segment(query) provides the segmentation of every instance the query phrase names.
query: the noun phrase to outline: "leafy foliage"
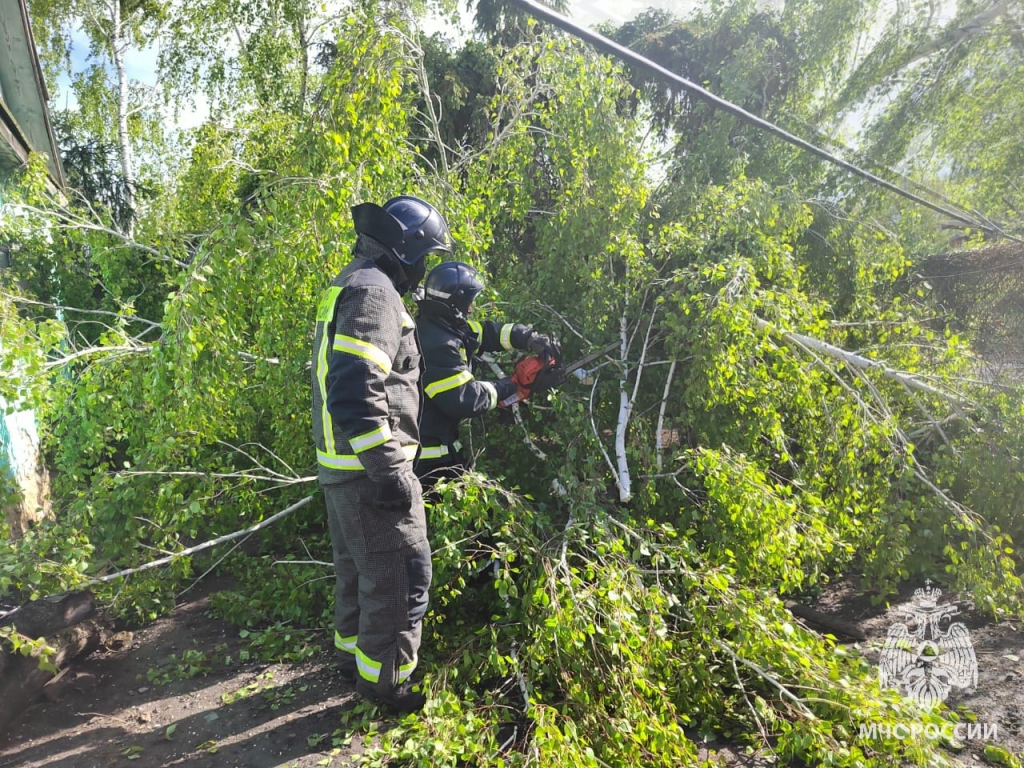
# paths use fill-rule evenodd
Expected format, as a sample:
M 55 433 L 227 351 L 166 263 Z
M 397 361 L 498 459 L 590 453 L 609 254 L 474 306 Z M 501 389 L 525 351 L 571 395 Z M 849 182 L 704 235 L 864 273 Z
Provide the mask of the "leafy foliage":
M 33 639 L 19 633 L 11 626 L 0 626 L 0 651 L 5 651 L 9 649 L 11 653 L 37 659 L 39 669 L 56 673 L 57 669 L 53 662 L 53 658 L 57 653 L 55 649 L 46 644 L 45 638 Z
M 417 38 L 402 18 L 371 5 L 322 18 L 303 3 L 247 6 L 241 25 L 247 44 L 199 61 L 227 35 L 234 5 L 210 2 L 176 20 L 164 71 L 175 99 L 207 92 L 218 104 L 176 153 L 153 139 L 153 187 L 129 236 L 118 219 L 117 175 L 100 152 L 79 169 L 80 197 L 49 198 L 38 164 L 27 170 L 19 192 L 23 215 L 5 218 L 3 236 L 21 246 L 3 300 L 5 398 L 39 408 L 55 482 L 56 519 L 3 546 L 0 589 L 28 597 L 256 523 L 294 501 L 315 482 L 308 421 L 308 350 L 313 306 L 353 241 L 348 206 L 412 191 L 442 206 L 464 257 L 488 273 L 490 309 L 560 335 L 568 360 L 619 339 L 619 350 L 595 365 L 590 386 L 572 382 L 522 408 L 535 454 L 506 410 L 473 427 L 481 474 L 442 487 L 429 509 L 435 580 L 421 658 L 431 696 L 425 715 L 390 730 L 362 755 L 365 764 L 480 765 L 685 765 L 697 761 L 696 740 L 716 735 L 775 752 L 780 760 L 833 765 L 943 764 L 944 755 L 928 740 L 866 739 L 857 724 L 941 723 L 945 714 L 920 712 L 879 687 L 865 661 L 795 623 L 782 601 L 812 594 L 839 573 L 854 571 L 883 596 L 907 579 L 934 578 L 971 594 L 992 614 L 1020 613 L 1021 408 L 1017 389 L 1000 394 L 977 382 L 971 344 L 911 276 L 933 221 L 851 190 L 812 163 L 736 123 L 634 76 L 584 46 L 527 23 L 509 30 L 508 48 Z M 874 18 L 871 4 L 800 1 L 773 11 L 745 1 L 715 5 L 684 24 L 652 12 L 617 33 L 773 120 L 815 121 L 826 107 L 859 100 L 870 57 L 854 72 L 850 45 Z M 246 632 L 248 658 L 298 661 L 313 653 L 312 631 L 330 624 L 329 542 L 320 505 L 310 505 L 241 553 L 223 550 L 103 589 L 116 612 L 142 622 L 170 608 L 181 585 L 216 566 L 238 586 L 212 597 L 212 608 Z M 664 187 L 655 182 L 660 155 L 647 140 L 651 117 L 677 144 Z M 83 147 L 101 149 L 104 133 L 84 117 L 108 109 L 97 90 L 81 121 Z M 859 352 L 861 368 L 801 344 L 794 333 Z M 350 732 L 377 736 L 365 707 L 351 718 Z M 312 45 L 330 31 L 329 55 L 310 64 Z M 931 383 L 926 393 L 906 389 L 892 371 Z M 927 115 L 914 111 L 914 132 L 929 133 Z

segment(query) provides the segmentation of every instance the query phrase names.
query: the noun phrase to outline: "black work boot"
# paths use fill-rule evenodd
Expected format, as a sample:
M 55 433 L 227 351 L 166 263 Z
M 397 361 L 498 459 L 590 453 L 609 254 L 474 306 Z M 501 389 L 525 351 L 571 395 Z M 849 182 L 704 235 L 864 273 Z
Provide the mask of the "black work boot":
M 386 694 L 380 693 L 372 687 L 370 683 L 360 678 L 356 683 L 356 690 L 362 697 L 397 714 L 407 714 L 419 711 L 425 704 L 426 698 L 422 692 L 412 690 L 412 684 L 408 681 L 396 687 L 390 692 Z
M 338 666 L 338 674 L 341 681 L 348 685 L 355 685 L 357 678 L 357 671 L 355 665 L 343 665 Z
M 357 678 L 357 668 L 354 655 L 350 653 L 339 651 L 334 652 L 338 663 L 337 666 L 338 676 L 343 683 L 350 685 L 354 685 Z

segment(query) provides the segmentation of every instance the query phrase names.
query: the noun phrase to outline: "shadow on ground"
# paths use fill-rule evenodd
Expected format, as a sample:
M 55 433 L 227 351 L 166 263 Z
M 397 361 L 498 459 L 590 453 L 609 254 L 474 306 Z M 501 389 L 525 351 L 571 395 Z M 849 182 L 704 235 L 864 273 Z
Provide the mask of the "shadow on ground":
M 42 699 L 28 709 L 0 740 L 0 768 L 151 768 L 175 766 L 261 768 L 326 765 L 345 756 L 333 751 L 331 734 L 341 726 L 341 714 L 358 702 L 353 689 L 336 678 L 329 651 L 298 664 L 239 664 L 236 660 L 243 644 L 236 630 L 209 614 L 205 596 L 178 607 L 172 614 L 137 632 L 121 650 L 100 652 L 72 666 L 61 678 L 48 686 Z M 188 649 L 202 650 L 210 659 L 210 674 L 156 686 L 147 680 L 147 671 L 164 665 L 171 654 L 180 656 Z M 314 642 L 325 644 L 326 632 Z

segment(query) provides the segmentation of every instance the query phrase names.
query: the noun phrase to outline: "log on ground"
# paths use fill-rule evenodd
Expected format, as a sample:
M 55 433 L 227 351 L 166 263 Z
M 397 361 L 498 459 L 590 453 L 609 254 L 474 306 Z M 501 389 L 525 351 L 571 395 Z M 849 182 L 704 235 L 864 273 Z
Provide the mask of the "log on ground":
M 794 601 L 786 601 L 785 606 L 793 615 L 806 621 L 812 623 L 832 632 L 862 641 L 867 639 L 865 632 L 857 625 L 837 617 L 826 614 Z
M 78 592 L 31 602 L 0 620 L 1 626 L 12 626 L 21 634 L 33 639 L 42 637 L 56 652 L 51 660 L 58 670 L 66 667 L 72 660 L 96 649 L 101 644 L 101 631 L 98 622 L 85 620 L 96 612 L 92 594 L 88 592 Z M 0 732 L 6 731 L 8 727 L 32 702 L 54 676 L 55 672 L 39 669 L 39 659 L 15 654 L 6 650 L 0 654 Z

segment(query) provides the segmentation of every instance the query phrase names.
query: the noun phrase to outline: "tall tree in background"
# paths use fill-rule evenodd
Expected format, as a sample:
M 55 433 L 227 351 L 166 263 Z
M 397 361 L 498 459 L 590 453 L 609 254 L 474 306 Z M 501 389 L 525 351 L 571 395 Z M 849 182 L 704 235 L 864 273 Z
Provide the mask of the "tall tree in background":
M 86 73 L 76 73 L 73 87 L 92 140 L 101 141 L 112 138 L 116 141 L 124 185 L 124 203 L 131 213 L 125 221 L 124 234 L 133 240 L 135 221 L 138 215 L 136 198 L 137 170 L 131 125 L 132 117 L 156 105 L 140 86 L 129 81 L 127 57 L 131 51 L 154 44 L 166 20 L 169 7 L 158 0 L 83 2 L 76 0 L 42 0 L 31 5 L 34 21 L 43 31 L 40 40 L 50 44 L 43 47 L 44 55 L 49 57 L 50 70 L 70 69 L 70 31 L 80 27 L 89 39 L 91 54 L 100 60 Z M 111 97 L 115 105 L 113 116 L 101 107 Z

